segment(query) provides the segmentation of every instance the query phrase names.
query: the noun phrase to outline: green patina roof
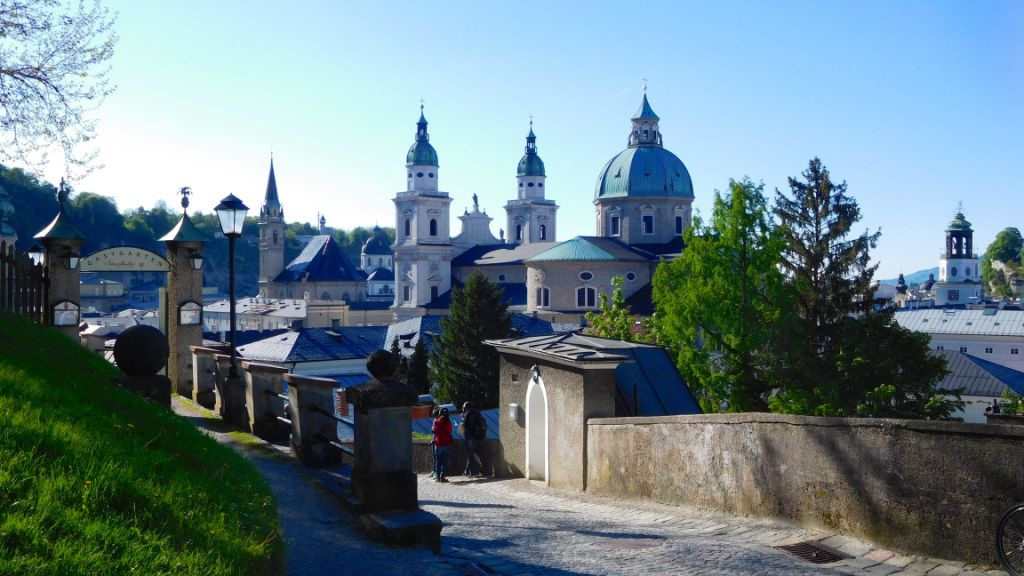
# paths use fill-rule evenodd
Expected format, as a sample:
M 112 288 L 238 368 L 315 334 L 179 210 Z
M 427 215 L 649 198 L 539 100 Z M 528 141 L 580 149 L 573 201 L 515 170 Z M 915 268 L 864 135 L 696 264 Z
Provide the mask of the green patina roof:
M 429 134 L 427 128 L 428 124 L 423 113 L 421 105 L 421 115 L 417 125 L 417 131 L 415 141 L 408 151 L 406 164 L 409 166 L 418 165 L 439 166 L 437 154 L 435 150 L 429 142 Z
M 52 222 L 45 228 L 33 237 L 37 239 L 57 238 L 64 239 L 68 239 L 85 238 L 84 234 L 78 229 L 66 214 L 62 208 Z
M 692 181 L 688 171 L 682 161 L 671 152 L 659 146 L 638 146 L 628 148 L 611 159 L 598 175 L 595 198 L 606 198 L 640 196 L 671 196 L 694 197 Z
M 517 170 L 517 176 L 545 176 L 545 168 L 543 162 L 537 153 L 536 142 L 536 137 L 532 129 L 532 121 L 531 126 L 527 139 L 527 143 L 524 155 L 520 161 Z
M 949 225 L 947 231 L 962 230 L 971 231 L 971 223 L 965 219 L 964 215 L 959 211 Z
M 649 103 L 645 93 L 643 97 L 641 105 L 631 120 L 648 119 L 658 120 L 659 118 L 653 111 Z
M 207 242 L 211 239 L 196 227 L 188 217 L 185 213 L 175 227 L 159 240 L 165 242 L 173 241 L 176 242 Z
M 616 261 L 616 257 L 582 237 L 576 237 L 538 254 L 529 259 L 530 262 L 543 261 Z

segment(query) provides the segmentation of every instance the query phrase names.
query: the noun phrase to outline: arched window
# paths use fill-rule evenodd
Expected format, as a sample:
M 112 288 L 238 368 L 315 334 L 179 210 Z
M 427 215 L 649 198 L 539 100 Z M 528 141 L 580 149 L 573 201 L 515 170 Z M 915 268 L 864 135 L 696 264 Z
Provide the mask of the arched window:
M 429 225 L 429 236 L 437 236 L 438 232 L 438 227 L 436 219 L 431 219 Z
M 545 308 L 549 306 L 549 289 L 545 287 L 539 287 L 536 289 L 535 302 L 536 307 L 545 307 Z
M 546 225 L 542 224 L 540 225 L 539 226 L 539 239 L 542 240 L 546 240 Z
M 523 239 L 523 228 L 521 224 L 516 224 L 515 229 L 515 235 L 514 237 L 516 242 L 521 242 Z
M 583 287 L 577 288 L 576 295 L 577 293 L 577 308 L 592 308 L 596 307 L 596 288 L 585 286 Z
M 411 220 L 407 218 L 404 221 L 404 236 L 409 236 L 411 233 Z

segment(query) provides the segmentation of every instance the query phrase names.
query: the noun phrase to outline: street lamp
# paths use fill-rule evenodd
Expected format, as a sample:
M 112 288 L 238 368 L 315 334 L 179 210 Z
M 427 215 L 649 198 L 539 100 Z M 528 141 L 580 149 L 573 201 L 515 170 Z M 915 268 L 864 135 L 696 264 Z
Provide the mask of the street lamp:
M 236 330 L 234 252 L 235 239 L 241 236 L 246 214 L 248 210 L 244 203 L 232 194 L 223 199 L 215 209 L 219 218 L 222 232 L 229 239 L 229 311 L 230 333 L 230 357 L 229 378 L 237 378 L 236 357 Z
M 44 263 L 44 259 L 45 253 L 42 247 L 37 243 L 36 243 L 28 250 L 27 254 L 34 265 L 40 265 Z

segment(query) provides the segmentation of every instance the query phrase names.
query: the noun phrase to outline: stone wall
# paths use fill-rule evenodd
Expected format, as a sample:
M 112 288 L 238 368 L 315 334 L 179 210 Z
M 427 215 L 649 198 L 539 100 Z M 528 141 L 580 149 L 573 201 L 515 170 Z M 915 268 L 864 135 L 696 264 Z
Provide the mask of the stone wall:
M 588 423 L 588 491 L 608 496 L 649 499 L 663 503 L 721 510 L 741 515 L 780 517 L 862 538 L 896 551 L 982 563 L 995 563 L 994 534 L 1001 513 L 1013 502 L 1024 499 L 1024 427 L 898 420 L 819 418 L 750 413 L 649 418 L 591 419 Z

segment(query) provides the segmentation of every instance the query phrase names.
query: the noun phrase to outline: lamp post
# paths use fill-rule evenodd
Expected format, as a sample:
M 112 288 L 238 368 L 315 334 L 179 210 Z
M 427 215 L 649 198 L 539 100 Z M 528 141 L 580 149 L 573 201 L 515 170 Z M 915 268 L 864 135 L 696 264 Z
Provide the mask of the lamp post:
M 234 253 L 235 240 L 241 236 L 245 218 L 248 209 L 243 202 L 231 194 L 223 199 L 215 209 L 219 218 L 222 232 L 229 239 L 229 311 L 230 333 L 230 357 L 229 378 L 238 378 L 236 364 L 236 327 Z

